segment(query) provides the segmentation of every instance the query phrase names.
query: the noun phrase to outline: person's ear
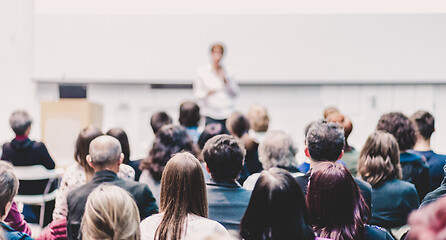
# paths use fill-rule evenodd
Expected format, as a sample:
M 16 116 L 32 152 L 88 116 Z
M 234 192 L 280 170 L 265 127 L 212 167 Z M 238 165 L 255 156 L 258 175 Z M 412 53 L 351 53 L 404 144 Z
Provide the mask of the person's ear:
M 304 150 L 306 157 L 310 158 L 310 155 L 307 145 Z
M 4 216 L 2 216 L 2 222 L 4 219 L 4 217 L 5 219 L 7 215 L 8 216 L 10 210 L 13 202 L 11 201 L 9 202 L 5 205 L 4 212 Z
M 119 160 L 119 164 L 122 164 L 124 159 L 124 154 L 122 153 L 121 152 Z
M 343 159 L 342 158 L 344 154 L 344 150 L 342 150 L 340 155 L 339 156 L 337 160 Z
M 86 158 L 87 163 L 92 169 L 93 167 L 92 159 L 90 155 L 87 155 Z

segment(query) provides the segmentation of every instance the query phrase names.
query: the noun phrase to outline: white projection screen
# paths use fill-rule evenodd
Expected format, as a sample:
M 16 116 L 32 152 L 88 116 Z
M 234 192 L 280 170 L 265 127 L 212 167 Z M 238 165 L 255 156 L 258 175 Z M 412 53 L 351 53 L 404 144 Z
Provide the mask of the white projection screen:
M 116 12 L 106 13 L 50 13 L 38 10 L 35 15 L 33 77 L 36 81 L 55 82 L 88 82 L 166 83 L 192 83 L 196 67 L 209 60 L 209 47 L 212 42 L 222 41 L 226 46 L 225 64 L 232 68 L 239 83 L 252 84 L 262 83 L 275 84 L 350 83 L 431 83 L 446 82 L 446 13 L 310 13 L 265 14 L 261 13 L 222 14 L 208 14 L 202 13 L 190 14 L 172 13 L 164 14 L 144 13 L 132 14 Z

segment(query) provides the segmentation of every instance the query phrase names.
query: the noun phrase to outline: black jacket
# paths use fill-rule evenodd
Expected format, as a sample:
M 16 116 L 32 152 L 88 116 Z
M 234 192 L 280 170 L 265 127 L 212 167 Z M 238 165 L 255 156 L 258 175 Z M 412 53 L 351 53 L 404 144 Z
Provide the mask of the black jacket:
M 402 169 L 402 173 L 403 175 L 402 180 L 410 182 L 414 184 L 418 193 L 419 199 L 423 199 L 430 189 L 430 183 L 429 166 L 425 159 L 422 155 L 410 152 L 404 152 L 400 154 L 400 161 Z
M 78 239 L 80 225 L 85 209 L 86 202 L 89 195 L 96 187 L 103 183 L 108 183 L 123 188 L 131 194 L 137 205 L 140 213 L 140 218 L 141 220 L 155 213 L 158 213 L 158 208 L 155 199 L 147 185 L 132 181 L 127 181 L 119 179 L 117 175 L 113 172 L 105 170 L 96 172 L 92 180 L 84 185 L 70 192 L 67 198 L 68 207 L 67 224 L 67 235 L 68 239 Z
M 3 145 L 3 150 L 1 159 L 9 162 L 15 166 L 25 166 L 42 165 L 48 169 L 55 169 L 55 163 L 49 154 L 47 149 L 45 145 L 41 142 L 33 141 L 27 138 L 23 140 L 17 140 L 15 139 L 10 142 Z M 19 194 L 42 194 L 44 190 L 48 180 L 39 180 L 37 181 L 20 181 Z
M 420 207 L 421 208 L 429 204 L 446 195 L 446 178 L 444 178 L 440 186 L 440 187 L 429 193 L 428 193 L 422 201 Z

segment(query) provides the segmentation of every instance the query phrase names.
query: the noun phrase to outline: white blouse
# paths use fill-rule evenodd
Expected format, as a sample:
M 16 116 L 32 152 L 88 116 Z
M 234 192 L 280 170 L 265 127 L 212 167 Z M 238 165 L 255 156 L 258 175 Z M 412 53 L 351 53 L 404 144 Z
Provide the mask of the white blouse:
M 188 214 L 185 224 L 182 239 L 192 238 L 195 239 L 199 239 L 198 236 L 207 236 L 212 234 L 216 234 L 225 236 L 229 236 L 228 231 L 219 223 L 213 220 L 192 214 Z M 160 212 L 159 214 L 153 215 L 143 220 L 140 225 L 141 236 L 141 240 L 155 240 L 155 233 L 161 221 L 164 214 Z

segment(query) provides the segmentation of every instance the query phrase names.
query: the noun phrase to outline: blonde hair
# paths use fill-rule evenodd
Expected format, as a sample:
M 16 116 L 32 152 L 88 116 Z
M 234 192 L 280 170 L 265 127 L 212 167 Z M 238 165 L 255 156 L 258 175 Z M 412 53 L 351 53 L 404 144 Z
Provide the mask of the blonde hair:
M 157 229 L 155 235 L 155 239 L 181 239 L 186 230 L 184 228 L 187 216 L 189 213 L 204 217 L 208 217 L 208 210 L 206 190 L 202 168 L 200 163 L 191 153 L 183 152 L 175 155 L 169 160 L 163 172 L 161 181 L 160 204 L 160 209 L 164 214 L 160 224 Z
M 82 238 L 88 240 L 92 239 L 123 240 L 140 240 L 140 228 L 139 230 L 140 219 L 139 212 L 136 203 L 128 192 L 121 188 L 113 185 L 106 184 L 102 184 L 95 189 L 89 196 L 85 207 L 85 211 L 81 225 Z
M 256 104 L 252 105 L 249 111 L 247 116 L 250 122 L 251 128 L 252 129 L 257 132 L 265 132 L 268 130 L 269 124 L 269 118 L 268 113 L 266 107 L 263 106 L 259 104 Z
M 392 134 L 381 131 L 376 131 L 369 136 L 360 154 L 358 162 L 358 172 L 364 180 L 370 183 L 373 187 L 378 186 L 388 180 L 395 178 L 401 179 L 402 175 L 402 171 L 399 159 L 399 151 L 398 142 Z

